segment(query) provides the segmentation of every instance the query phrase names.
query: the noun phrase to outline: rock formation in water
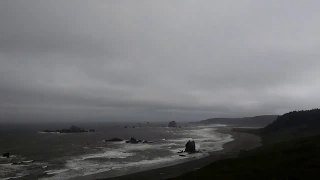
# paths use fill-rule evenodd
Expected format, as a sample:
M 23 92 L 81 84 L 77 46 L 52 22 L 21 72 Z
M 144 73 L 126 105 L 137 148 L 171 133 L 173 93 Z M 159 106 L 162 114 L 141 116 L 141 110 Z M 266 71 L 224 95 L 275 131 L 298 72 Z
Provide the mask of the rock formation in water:
M 71 126 L 71 127 L 67 129 L 47 130 L 49 129 L 47 129 L 42 132 L 44 132 L 53 133 L 51 132 L 64 133 L 76 133 L 91 132 L 95 132 L 95 130 L 93 129 L 91 129 L 88 131 L 84 129 L 80 128 L 76 126 Z
M 178 152 L 176 153 L 183 153 L 185 151 L 181 150 Z
M 113 142 L 117 142 L 124 141 L 122 139 L 118 138 L 111 138 L 113 139 L 105 140 L 106 141 Z
M 76 126 L 72 126 L 68 129 L 64 129 L 60 130 L 60 133 L 75 133 L 86 132 L 88 132 L 83 129 Z
M 170 123 L 169 121 L 168 127 L 178 127 L 177 123 L 175 121 L 171 121 Z
M 185 148 L 185 152 L 191 153 L 195 153 L 196 152 L 196 148 L 195 143 L 194 141 L 190 141 L 190 140 L 186 143 Z
M 131 139 L 125 142 L 128 143 L 136 144 L 143 141 L 139 140 L 136 140 L 136 139 L 131 137 Z
M 8 157 L 10 157 L 10 153 L 5 153 L 1 155 L 4 157 L 10 158 Z

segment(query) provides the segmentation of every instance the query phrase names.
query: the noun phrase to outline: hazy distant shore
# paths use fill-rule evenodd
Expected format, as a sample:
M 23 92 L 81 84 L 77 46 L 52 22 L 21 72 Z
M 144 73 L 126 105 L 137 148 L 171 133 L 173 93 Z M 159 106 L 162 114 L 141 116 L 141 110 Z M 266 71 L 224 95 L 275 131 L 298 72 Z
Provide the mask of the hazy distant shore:
M 208 153 L 211 155 L 199 159 L 193 160 L 175 165 L 154 169 L 135 173 L 117 177 L 109 178 L 105 178 L 107 173 L 100 173 L 88 176 L 81 177 L 81 178 L 77 177 L 77 179 L 111 179 L 115 180 L 130 179 L 164 179 L 178 176 L 184 173 L 192 171 L 200 168 L 214 161 L 231 157 L 236 157 L 240 150 L 251 149 L 261 145 L 260 141 L 260 137 L 250 134 L 236 132 L 232 132 L 230 127 L 219 127 L 216 131 L 220 133 L 227 134 L 231 134 L 234 140 L 223 145 L 223 150 L 219 151 L 215 151 Z

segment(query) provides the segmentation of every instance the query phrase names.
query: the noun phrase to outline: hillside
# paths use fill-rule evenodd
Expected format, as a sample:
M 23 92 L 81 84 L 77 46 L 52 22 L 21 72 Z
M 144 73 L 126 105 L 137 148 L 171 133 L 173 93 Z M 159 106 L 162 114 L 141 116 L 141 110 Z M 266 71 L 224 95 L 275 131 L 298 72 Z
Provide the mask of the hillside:
M 229 125 L 244 126 L 248 126 L 263 127 L 273 122 L 279 116 L 277 115 L 263 115 L 259 116 L 250 117 L 236 118 L 213 118 L 197 122 L 195 123 L 208 125 L 211 124 L 224 124 Z
M 260 147 L 240 154 L 238 158 L 234 158 L 217 161 L 205 167 L 193 172 L 188 173 L 179 177 L 172 179 L 247 179 L 317 179 L 319 176 L 320 160 L 320 156 L 318 152 L 320 152 L 320 136 L 315 136 L 313 137 L 307 137 L 295 140 L 268 145 L 265 145 Z
M 261 135 L 264 143 L 276 142 L 279 141 L 288 140 L 299 137 L 303 137 L 308 136 L 320 134 L 320 109 L 314 109 L 312 110 L 300 111 L 296 111 L 290 112 L 278 117 L 275 121 L 267 126 L 261 130 Z
M 300 111 L 296 111 L 290 112 L 278 117 L 274 122 L 261 129 L 239 128 L 235 128 L 234 131 L 257 134 L 261 136 L 263 146 L 247 151 L 242 151 L 239 156 L 240 157 L 217 161 L 196 171 L 188 173 L 174 179 L 319 179 L 320 159 L 320 109 L 312 109 L 314 110 Z

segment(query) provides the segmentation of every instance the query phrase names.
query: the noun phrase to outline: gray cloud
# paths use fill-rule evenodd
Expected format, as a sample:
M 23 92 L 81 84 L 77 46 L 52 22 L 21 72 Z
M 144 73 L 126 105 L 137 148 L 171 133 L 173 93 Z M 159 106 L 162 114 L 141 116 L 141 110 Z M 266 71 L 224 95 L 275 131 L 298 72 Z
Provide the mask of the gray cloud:
M 317 8 L 320 3 L 314 0 L 305 1 L 291 0 L 258 2 L 253 0 L 235 1 L 211 1 L 207 0 L 197 1 L 186 0 L 162 1 L 136 1 L 114 0 L 106 1 L 58 0 L 52 1 L 30 0 L 5 0 L 0 2 L 0 119 L 25 119 L 53 117 L 84 118 L 98 118 L 106 120 L 118 119 L 133 120 L 141 119 L 158 120 L 174 119 L 187 121 L 220 116 L 228 117 L 283 113 L 290 110 L 314 108 L 319 107 L 320 98 L 317 93 L 320 89 L 319 71 L 320 25 L 318 18 L 320 14 Z

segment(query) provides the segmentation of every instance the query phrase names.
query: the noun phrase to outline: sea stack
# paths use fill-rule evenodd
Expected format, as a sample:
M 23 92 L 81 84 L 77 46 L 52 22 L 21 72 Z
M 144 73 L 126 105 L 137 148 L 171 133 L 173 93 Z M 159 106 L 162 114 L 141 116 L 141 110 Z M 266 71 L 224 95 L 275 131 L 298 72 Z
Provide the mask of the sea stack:
M 126 142 L 126 143 L 130 143 L 135 144 L 142 142 L 141 140 L 137 140 L 137 139 L 131 137 L 131 139 L 127 141 Z
M 113 139 L 106 140 L 104 141 L 115 142 L 119 142 L 124 141 L 122 139 L 118 138 L 111 138 Z
M 195 143 L 194 141 L 190 141 L 190 140 L 186 143 L 185 148 L 185 152 L 191 153 L 195 153 L 196 152 L 196 148 Z
M 10 153 L 5 153 L 1 156 L 9 158 L 10 157 Z
M 50 133 L 55 133 L 53 132 L 58 133 L 76 133 L 91 132 L 95 132 L 95 130 L 93 129 L 87 130 L 80 128 L 76 126 L 71 126 L 71 127 L 67 129 L 47 130 L 49 129 L 43 130 L 43 132 Z
M 169 121 L 168 127 L 178 127 L 177 123 L 175 121 L 171 121 L 170 123 Z

